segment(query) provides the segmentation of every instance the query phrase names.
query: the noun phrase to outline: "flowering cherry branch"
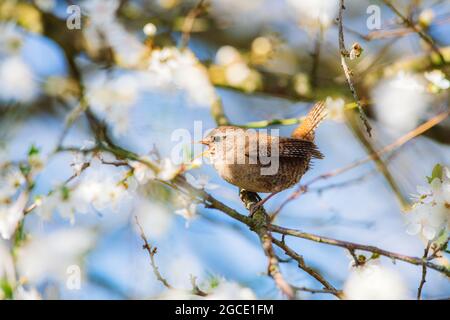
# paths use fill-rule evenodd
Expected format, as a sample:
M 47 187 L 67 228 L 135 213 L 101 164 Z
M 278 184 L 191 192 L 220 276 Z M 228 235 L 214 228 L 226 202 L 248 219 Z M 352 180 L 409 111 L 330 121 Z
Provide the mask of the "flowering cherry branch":
M 263 249 L 268 261 L 268 273 L 282 292 L 292 299 L 295 295 L 295 291 L 301 290 L 311 292 L 330 293 L 339 298 L 344 298 L 342 291 L 337 289 L 317 271 L 307 265 L 303 257 L 284 242 L 286 236 L 291 236 L 329 245 L 341 247 L 349 250 L 357 263 L 359 261 L 354 250 L 360 250 L 369 252 L 422 267 L 423 272 L 418 294 L 420 298 L 428 267 L 449 277 L 449 269 L 431 261 L 443 250 L 443 246 L 435 249 L 431 255 L 426 251 L 423 258 L 412 257 L 392 252 L 373 246 L 355 243 L 321 236 L 275 225 L 271 222 L 285 204 L 307 191 L 311 184 L 322 179 L 326 179 L 348 171 L 400 147 L 410 140 L 436 125 L 448 117 L 449 110 L 436 116 L 391 144 L 347 166 L 317 177 L 305 185 L 301 186 L 275 213 L 271 218 L 262 206 L 251 216 L 238 212 L 217 199 L 204 190 L 200 190 L 191 185 L 181 173 L 168 181 L 154 179 L 176 190 L 190 195 L 208 208 L 215 209 L 240 222 L 258 235 Z M 78 99 L 83 102 L 82 107 L 75 109 L 68 118 L 65 128 L 56 148 L 56 152 L 73 151 L 86 154 L 93 153 L 108 153 L 114 155 L 117 161 L 108 161 L 101 159 L 103 165 L 122 166 L 131 166 L 135 162 L 141 163 L 157 174 L 160 169 L 158 164 L 143 158 L 137 154 L 122 147 L 112 140 L 109 134 L 105 124 L 98 119 L 87 102 L 83 88 L 82 74 L 78 68 L 75 59 L 76 52 L 70 49 L 72 44 L 60 43 L 66 54 L 71 73 L 77 82 L 80 90 Z M 279 264 L 280 260 L 275 253 L 274 245 L 282 250 L 297 263 L 300 268 L 315 279 L 322 285 L 324 289 L 317 289 L 297 288 L 290 285 L 284 278 L 280 271 Z M 67 131 L 73 123 L 81 115 L 85 115 L 96 141 L 95 147 L 88 149 L 80 149 L 72 147 L 64 147 L 62 144 Z M 355 90 L 351 77 L 351 72 L 346 63 L 346 59 L 349 54 L 345 48 L 342 19 L 345 1 L 341 0 L 341 4 L 339 12 L 339 44 L 341 55 L 341 61 L 347 81 L 359 109 L 361 118 L 366 126 L 366 129 L 370 136 L 370 127 L 362 109 L 361 103 Z M 149 253 L 152 267 L 157 279 L 167 288 L 173 287 L 162 277 L 154 260 L 156 249 L 150 246 L 139 223 L 136 218 L 144 243 L 144 247 Z M 211 112 L 218 125 L 225 125 L 229 122 L 225 114 L 220 100 L 216 99 L 212 106 Z M 257 194 L 246 192 L 241 198 L 246 208 L 250 209 L 256 201 Z M 250 124 L 255 127 L 276 124 L 291 124 L 289 119 L 268 121 Z M 188 39 L 197 13 L 191 18 L 188 32 L 183 36 Z M 195 293 L 202 295 L 193 279 L 192 283 Z M 283 235 L 280 240 L 274 237 L 275 233 Z M 31 212 L 35 207 L 30 207 L 27 213 Z M 67 183 L 77 176 L 68 179 Z M 202 6 L 202 0 L 198 6 Z

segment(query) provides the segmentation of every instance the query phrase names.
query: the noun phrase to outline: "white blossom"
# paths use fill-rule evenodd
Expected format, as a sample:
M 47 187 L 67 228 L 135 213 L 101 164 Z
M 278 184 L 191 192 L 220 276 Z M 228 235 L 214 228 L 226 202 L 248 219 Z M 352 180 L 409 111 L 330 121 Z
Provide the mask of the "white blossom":
M 155 173 L 147 164 L 142 162 L 143 161 L 131 161 L 130 164 L 132 166 L 134 175 L 139 184 L 143 185 L 156 178 L 156 174 Z M 144 156 L 146 157 L 141 157 L 141 160 L 147 161 L 151 161 L 150 157 Z
M 96 25 L 102 25 L 110 23 L 114 21 L 116 16 L 116 12 L 120 4 L 120 0 L 111 0 L 107 1 L 101 0 L 86 0 L 81 4 L 85 14 L 89 17 L 91 22 Z
M 327 109 L 327 115 L 328 119 L 339 122 L 344 122 L 345 120 L 345 102 L 342 98 L 338 98 L 334 99 L 328 96 L 325 102 L 325 105 Z
M 18 56 L 11 56 L 0 60 L 0 100 L 28 103 L 32 101 L 38 94 L 38 87 L 33 73 L 29 66 Z
M 25 183 L 25 179 L 23 175 L 18 168 L 13 167 L 1 170 L 0 175 L 0 204 L 5 203 L 9 201 L 11 197 L 15 195 L 20 187 Z
M 15 300 L 42 300 L 42 298 L 38 291 L 33 287 L 26 289 L 21 285 L 16 288 L 13 295 Z
M 13 234 L 17 228 L 19 223 L 23 218 L 25 206 L 27 202 L 27 195 L 24 191 L 13 204 L 6 204 L 0 205 L 0 236 L 4 239 L 10 239 Z
M 151 180 L 157 179 L 165 181 L 169 181 L 176 177 L 181 171 L 181 167 L 176 165 L 168 158 L 163 159 L 158 162 L 154 161 L 148 156 L 141 157 L 141 161 L 131 161 L 130 164 L 133 168 L 134 172 L 134 176 L 139 184 L 143 185 L 147 183 Z M 154 163 L 155 167 L 154 171 L 146 162 Z M 155 174 L 155 169 L 157 171 Z
M 117 211 L 119 207 L 125 200 L 129 198 L 128 190 L 133 188 L 127 187 L 125 183 L 121 183 L 122 178 L 110 172 L 100 170 L 93 164 L 90 169 L 80 179 L 77 184 L 71 187 L 65 186 L 60 186 L 47 196 L 40 198 L 36 213 L 45 220 L 49 220 L 56 211 L 62 218 L 67 219 L 73 224 L 75 221 L 75 213 L 87 213 L 91 207 L 100 212 L 107 210 Z
M 317 27 L 321 26 L 326 27 L 330 26 L 333 20 L 337 15 L 339 6 L 338 1 L 322 0 L 309 1 L 297 0 L 287 0 L 288 4 L 293 8 L 295 13 L 298 17 L 299 23 L 305 26 Z
M 215 63 L 219 65 L 225 66 L 230 65 L 234 63 L 241 62 L 242 60 L 241 54 L 239 52 L 236 48 L 226 45 L 228 46 L 224 46 L 220 47 L 216 54 L 215 59 Z
M 113 126 L 115 133 L 119 135 L 124 133 L 128 130 L 130 109 L 135 105 L 138 97 L 138 82 L 131 76 L 127 75 L 123 75 L 116 77 L 109 77 L 104 73 L 98 73 L 88 82 L 87 89 L 87 98 L 91 108 Z
M 414 235 L 420 234 L 427 240 L 433 240 L 439 235 L 440 231 L 447 227 L 450 220 L 450 169 L 447 167 L 443 167 L 441 178 L 436 177 L 430 182 L 428 187 L 419 186 L 418 189 L 419 194 L 415 196 L 416 202 L 413 206 L 412 210 L 406 214 L 407 226 L 407 234 Z
M 257 87 L 260 82 L 260 74 L 256 71 L 251 69 L 244 58 L 237 49 L 231 46 L 222 46 L 216 53 L 215 61 L 218 67 L 222 67 L 225 78 L 227 84 L 234 87 L 239 87 L 246 91 L 253 91 Z M 261 37 L 256 39 L 262 39 Z
M 188 183 L 192 186 L 197 189 L 212 190 L 216 189 L 220 186 L 219 185 L 210 183 L 210 177 L 206 175 L 199 175 L 197 178 L 192 175 L 188 173 L 186 173 L 186 179 Z
M 168 181 L 173 179 L 180 171 L 180 167 L 175 165 L 169 158 L 166 158 L 161 160 L 160 166 L 160 170 L 158 174 L 158 178 L 164 181 Z
M 445 211 L 447 210 L 444 205 L 440 204 L 430 203 L 417 203 L 410 212 L 406 215 L 407 224 L 407 228 L 406 232 L 411 235 L 415 235 L 420 234 L 427 240 L 434 240 L 442 229 L 445 227 Z
M 175 214 L 182 216 L 186 221 L 186 227 L 189 227 L 190 222 L 197 217 L 197 205 L 193 200 L 193 199 L 185 195 L 180 193 L 181 194 L 177 194 L 177 196 L 175 200 L 176 205 L 181 208 L 174 210 Z
M 50 220 L 56 211 L 63 219 L 69 220 L 71 224 L 75 224 L 75 212 L 81 212 L 83 213 L 87 211 L 87 204 L 84 202 L 78 202 L 73 195 L 73 192 L 67 188 L 59 188 L 47 196 L 39 198 L 36 203 L 37 204 L 36 213 L 40 217 L 45 220 Z
M 138 66 L 142 63 L 144 58 L 148 55 L 148 49 L 141 43 L 137 37 L 130 33 L 120 24 L 118 22 L 110 24 L 105 32 L 107 39 L 108 43 L 114 51 L 116 60 L 118 64 L 127 67 L 131 67 Z
M 245 80 L 249 78 L 251 74 L 251 70 L 246 63 L 242 62 L 237 62 L 239 63 L 234 63 L 228 66 L 227 67 L 225 71 L 225 76 L 226 78 L 228 83 L 233 86 L 238 86 L 242 84 Z
M 375 263 L 366 263 L 366 265 L 354 268 L 344 285 L 344 294 L 346 298 L 350 300 L 400 300 L 409 298 L 406 286 L 402 278 L 394 271 L 381 266 Z
M 88 42 L 88 46 L 95 51 L 102 49 L 100 48 L 108 47 L 112 48 L 118 64 L 127 67 L 137 66 L 142 62 L 142 58 L 147 54 L 147 48 L 139 40 L 136 36 L 126 30 L 116 19 L 116 11 L 121 3 L 117 0 L 106 1 L 102 0 L 83 1 L 82 6 L 85 12 L 89 17 L 91 23 L 82 29 Z
M 17 256 L 17 267 L 21 276 L 25 277 L 32 285 L 48 278 L 59 280 L 65 280 L 67 275 L 67 268 L 73 265 L 79 265 L 81 257 L 90 249 L 94 242 L 94 236 L 91 231 L 84 229 L 65 229 L 52 232 L 48 234 L 37 236 L 31 239 L 18 249 Z
M 11 54 L 18 53 L 23 43 L 24 39 L 23 32 L 19 29 L 15 23 L 10 22 L 6 23 L 0 23 L 0 54 L 2 53 L 7 54 Z
M 119 179 L 106 172 L 92 170 L 82 178 L 82 180 L 73 192 L 74 194 L 74 201 L 79 204 L 87 204 L 92 206 L 96 211 L 102 211 L 109 209 L 116 211 L 120 203 L 128 197 L 127 190 L 124 185 L 120 183 Z
M 221 279 L 216 287 L 212 288 L 208 295 L 205 299 L 212 300 L 253 300 L 257 298 L 253 291 L 249 288 L 244 287 L 235 282 L 227 281 Z
M 157 30 L 156 26 L 152 23 L 148 23 L 143 27 L 143 31 L 147 37 L 152 37 L 156 34 Z
M 424 73 L 425 78 L 438 88 L 444 90 L 448 89 L 450 86 L 450 81 L 446 78 L 444 73 L 440 70 L 432 70 L 434 71 Z
M 425 85 L 420 77 L 416 75 L 400 72 L 391 79 L 384 79 L 373 89 L 372 94 L 375 108 L 374 108 L 377 119 L 389 128 L 402 132 L 411 130 L 417 126 L 424 115 L 429 105 L 430 97 L 425 90 Z
M 14 261 L 12 256 L 8 247 L 4 241 L 0 239 L 0 279 L 6 280 L 10 285 L 14 286 L 16 278 L 15 272 Z M 0 293 L 1 295 L 1 291 L 0 289 Z
M 83 153 L 79 152 L 78 152 L 74 154 L 71 164 L 70 164 L 74 171 L 75 176 L 79 176 L 85 167 L 87 162 L 87 160 Z
M 165 48 L 153 50 L 149 62 L 149 72 L 154 78 L 158 87 L 168 88 L 175 86 L 186 92 L 190 101 L 197 106 L 210 106 L 217 99 L 215 91 L 209 79 L 208 73 L 206 69 L 198 60 L 192 52 L 188 49 L 180 50 L 174 47 L 165 47 Z M 152 86 L 155 84 L 148 84 Z

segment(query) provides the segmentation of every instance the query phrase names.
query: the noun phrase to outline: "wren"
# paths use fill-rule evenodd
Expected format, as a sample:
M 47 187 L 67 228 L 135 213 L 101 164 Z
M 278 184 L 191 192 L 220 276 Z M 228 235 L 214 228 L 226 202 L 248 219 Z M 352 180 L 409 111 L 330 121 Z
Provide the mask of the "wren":
M 317 102 L 299 126 L 295 129 L 290 137 L 280 137 L 268 134 L 251 129 L 245 129 L 233 126 L 223 126 L 213 129 L 201 143 L 209 147 L 206 152 L 212 164 L 223 179 L 234 185 L 251 192 L 272 193 L 264 202 L 273 195 L 297 184 L 309 168 L 312 159 L 322 159 L 323 155 L 318 149 L 314 142 L 315 130 L 326 115 L 324 102 Z

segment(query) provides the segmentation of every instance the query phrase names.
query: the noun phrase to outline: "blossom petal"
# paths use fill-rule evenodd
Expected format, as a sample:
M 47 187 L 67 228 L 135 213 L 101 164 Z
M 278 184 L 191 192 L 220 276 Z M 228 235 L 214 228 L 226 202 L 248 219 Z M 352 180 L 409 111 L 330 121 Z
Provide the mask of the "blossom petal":
M 422 225 L 418 223 L 413 223 L 409 224 L 406 230 L 406 233 L 410 235 L 416 235 L 421 231 L 422 227 Z
M 436 230 L 432 227 L 428 226 L 424 226 L 422 230 L 422 233 L 424 237 L 428 240 L 433 240 L 436 236 Z

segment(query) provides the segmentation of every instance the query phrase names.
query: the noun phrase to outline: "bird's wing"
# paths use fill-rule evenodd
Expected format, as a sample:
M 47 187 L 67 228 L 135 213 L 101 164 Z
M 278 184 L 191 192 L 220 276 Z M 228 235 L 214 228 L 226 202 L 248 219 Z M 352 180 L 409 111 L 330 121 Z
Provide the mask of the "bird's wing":
M 282 137 L 276 137 L 261 133 L 254 134 L 248 134 L 245 143 L 245 152 L 246 156 L 255 156 L 257 155 L 270 157 L 278 153 L 280 158 L 305 158 L 309 156 L 313 158 L 321 159 L 324 157 L 315 144 L 311 141 L 301 139 Z M 255 142 L 259 141 L 259 143 Z

